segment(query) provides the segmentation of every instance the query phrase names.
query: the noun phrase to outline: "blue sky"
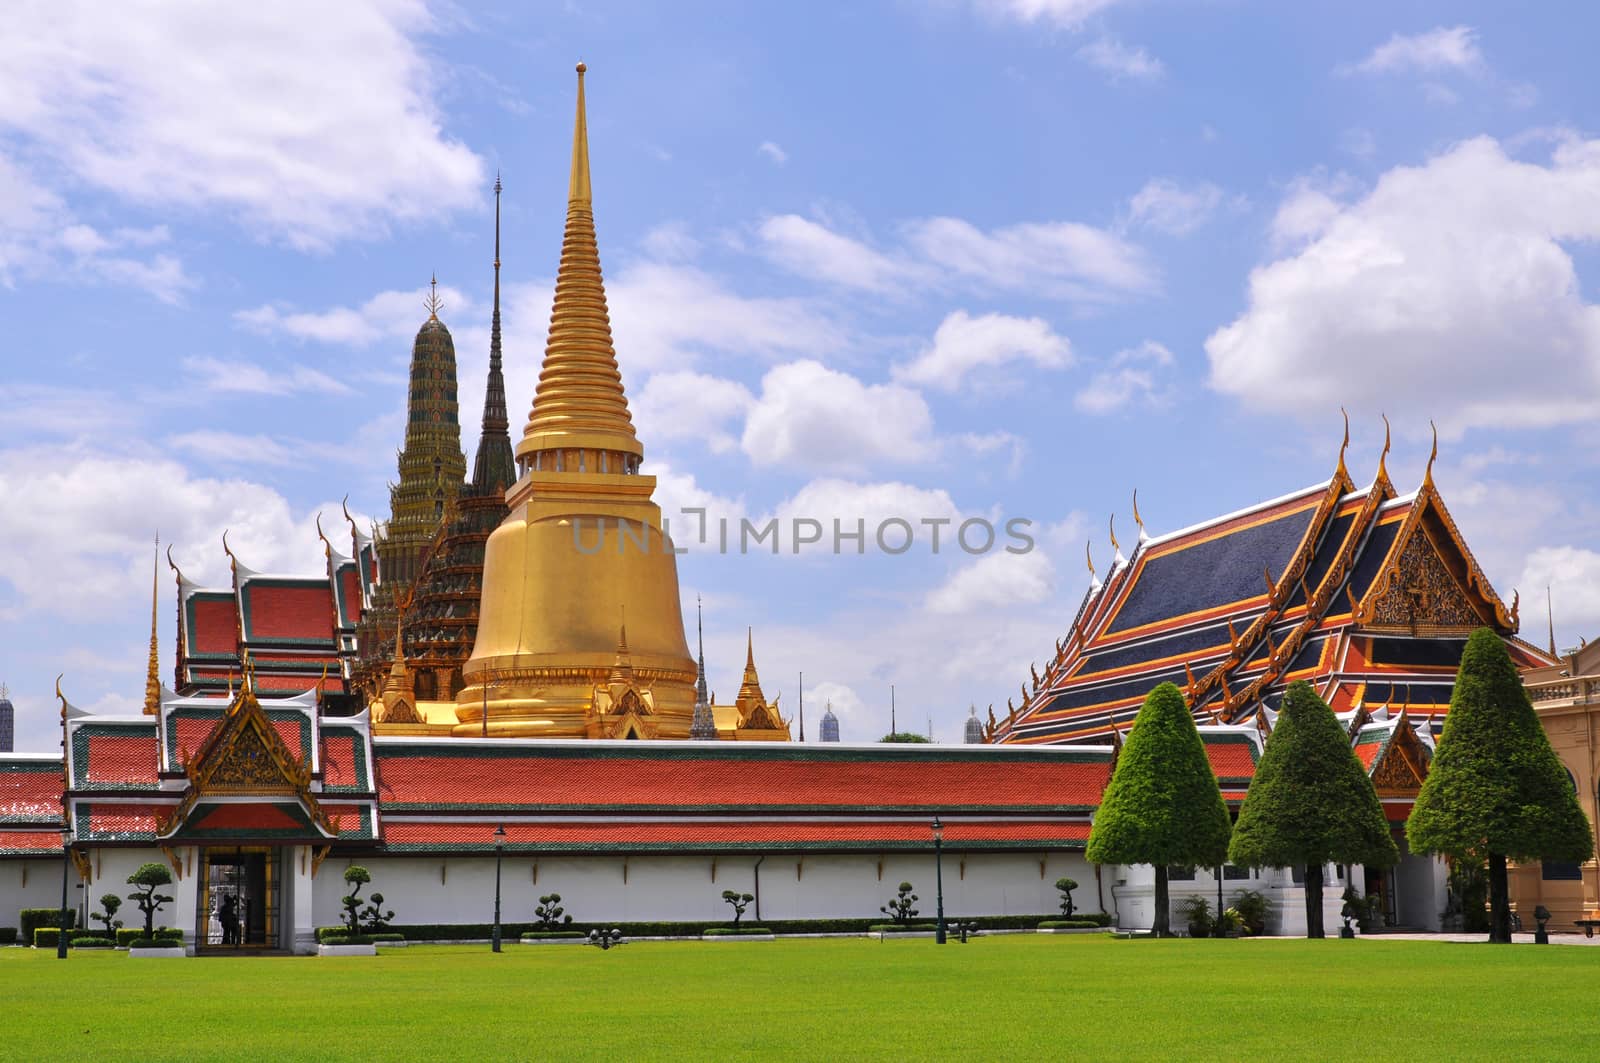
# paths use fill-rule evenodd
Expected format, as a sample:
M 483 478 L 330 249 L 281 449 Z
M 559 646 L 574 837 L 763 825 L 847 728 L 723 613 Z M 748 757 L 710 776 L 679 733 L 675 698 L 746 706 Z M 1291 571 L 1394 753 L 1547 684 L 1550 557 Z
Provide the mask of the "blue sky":
M 1132 548 L 1131 493 L 1156 534 L 1327 478 L 1350 410 L 1354 476 L 1371 477 L 1387 411 L 1396 429 L 1390 468 L 1403 488 L 1420 480 L 1432 418 L 1442 437 L 1435 479 L 1500 592 L 1522 591 L 1526 635 L 1541 643 L 1547 582 L 1563 646 L 1600 631 L 1600 493 L 1594 488 L 1600 402 L 1600 122 L 1585 78 L 1600 18 L 1581 5 L 1310 5 L 1094 0 L 947 0 L 879 5 L 282 3 L 263 11 L 41 4 L 0 47 L 0 296 L 7 324 L 0 389 L 0 674 L 18 704 L 19 748 L 53 748 L 55 673 L 76 703 L 122 712 L 140 701 L 148 621 L 151 537 L 160 530 L 191 577 L 223 579 L 222 530 L 253 569 L 316 571 L 315 513 L 382 515 L 402 433 L 405 367 L 429 273 L 437 271 L 459 356 L 466 453 L 472 454 L 486 358 L 494 175 L 503 172 L 506 352 L 514 434 L 533 395 L 563 214 L 577 58 L 586 61 L 596 215 L 623 375 L 666 515 L 697 504 L 728 518 L 1032 520 L 1036 549 L 1025 555 L 930 552 L 926 533 L 907 554 L 739 556 L 696 547 L 679 561 L 686 607 L 704 595 L 712 686 L 732 694 L 750 624 L 765 685 L 791 712 L 804 669 L 808 732 L 831 698 L 853 740 L 883 733 L 892 683 L 903 723 L 955 741 L 969 703 L 1000 709 L 1064 631 L 1086 583 L 1084 544 L 1109 565 L 1108 517 Z M 172 583 L 162 568 L 163 674 L 172 667 Z

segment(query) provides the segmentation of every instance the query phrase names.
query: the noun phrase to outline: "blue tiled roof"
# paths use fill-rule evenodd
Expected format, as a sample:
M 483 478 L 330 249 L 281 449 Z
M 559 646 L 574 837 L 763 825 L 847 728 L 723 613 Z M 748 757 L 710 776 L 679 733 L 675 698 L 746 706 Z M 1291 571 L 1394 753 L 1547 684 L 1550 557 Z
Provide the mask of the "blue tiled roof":
M 1263 568 L 1271 569 L 1275 577 L 1284 570 L 1312 520 L 1314 506 L 1145 561 L 1140 575 L 1108 632 L 1116 632 L 1253 597 L 1264 593 Z

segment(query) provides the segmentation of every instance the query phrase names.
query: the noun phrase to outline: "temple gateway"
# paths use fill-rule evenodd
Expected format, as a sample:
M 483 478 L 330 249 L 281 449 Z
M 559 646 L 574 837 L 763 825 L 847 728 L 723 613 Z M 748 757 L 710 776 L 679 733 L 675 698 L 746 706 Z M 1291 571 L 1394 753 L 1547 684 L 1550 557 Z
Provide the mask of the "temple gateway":
M 327 569 L 311 576 L 258 573 L 223 540 L 231 583 L 204 588 L 173 566 L 179 619 L 171 685 L 162 682 L 153 624 L 143 713 L 96 716 L 61 698 L 62 754 L 0 755 L 0 926 L 19 908 L 56 906 L 66 858 L 80 921 L 145 861 L 172 868 L 175 900 L 161 916 L 200 950 L 314 950 L 316 929 L 340 921 L 344 867 L 366 865 L 398 923 L 480 927 L 489 921 L 498 862 L 506 921 L 527 922 L 541 893 L 559 892 L 578 921 L 723 920 L 723 889 L 752 893 L 758 920 L 873 917 L 904 880 L 931 899 L 935 856 L 929 821 L 943 822 L 945 910 L 951 916 L 1055 913 L 1059 877 L 1078 881 L 1077 906 L 1126 926 L 1150 925 L 1151 869 L 1088 866 L 1082 851 L 1124 735 L 1146 693 L 1164 679 L 1184 686 L 1227 802 L 1242 802 L 1286 684 L 1309 678 L 1340 713 L 1398 831 L 1426 773 L 1466 634 L 1485 623 L 1503 634 L 1527 667 L 1556 662 L 1515 637 L 1518 621 L 1473 560 L 1428 473 L 1417 491 L 1399 494 L 1383 467 L 1364 488 L 1350 479 L 1343 449 L 1329 481 L 1176 533 L 1139 536 L 1090 586 L 1077 613 L 1003 717 L 969 721 L 969 745 L 842 745 L 825 718 L 822 743 L 790 742 L 790 721 L 761 690 L 752 636 L 735 700 L 722 704 L 709 692 L 703 651 L 687 643 L 674 554 L 667 545 L 612 341 L 595 231 L 581 64 L 566 219 L 549 334 L 531 414 L 513 447 L 502 370 L 497 182 L 493 312 L 482 432 L 470 475 L 460 447 L 455 346 L 434 297 L 412 350 L 406 433 L 386 523 L 320 530 Z M 1387 923 L 1435 929 L 1450 916 L 1443 865 L 1408 853 L 1397 870 L 1329 869 L 1328 919 L 1336 923 L 1341 882 L 1380 898 Z M 1251 888 L 1267 897 L 1269 932 L 1303 933 L 1303 892 L 1292 873 L 1228 867 L 1176 871 L 1172 898 Z M 238 934 L 223 931 L 223 907 L 241 917 Z

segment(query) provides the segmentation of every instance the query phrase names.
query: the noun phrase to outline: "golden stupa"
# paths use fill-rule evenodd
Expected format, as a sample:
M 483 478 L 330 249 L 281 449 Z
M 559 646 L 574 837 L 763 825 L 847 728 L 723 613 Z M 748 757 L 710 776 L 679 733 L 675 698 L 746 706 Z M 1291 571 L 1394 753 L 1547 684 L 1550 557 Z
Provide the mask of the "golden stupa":
M 510 513 L 487 541 L 477 637 L 455 708 L 454 734 L 582 738 L 688 738 L 695 707 L 696 668 L 686 643 L 673 547 L 662 531 L 660 509 L 652 500 L 655 478 L 638 472 L 644 450 L 635 434 L 613 346 L 593 221 L 583 78 L 585 67 L 579 63 L 576 119 L 565 230 L 546 350 L 529 420 L 515 452 L 520 478 L 506 493 Z

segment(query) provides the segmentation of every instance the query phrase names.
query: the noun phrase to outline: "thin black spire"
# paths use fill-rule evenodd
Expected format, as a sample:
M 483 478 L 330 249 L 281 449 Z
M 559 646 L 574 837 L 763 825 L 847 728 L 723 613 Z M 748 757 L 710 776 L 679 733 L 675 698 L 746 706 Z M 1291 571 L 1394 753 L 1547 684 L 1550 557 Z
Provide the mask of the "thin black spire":
M 697 634 L 698 648 L 695 704 L 690 729 L 690 739 L 713 740 L 717 738 L 716 727 L 708 696 L 703 647 L 703 622 L 700 596 L 697 594 Z
M 489 371 L 485 394 L 481 436 L 474 466 L 473 487 L 480 492 L 503 490 L 516 481 L 514 458 L 508 432 L 509 427 L 504 380 L 502 372 L 502 337 L 500 303 L 500 271 L 501 265 L 500 212 L 502 185 L 497 172 L 495 191 L 495 244 L 493 268 L 494 274 Z

